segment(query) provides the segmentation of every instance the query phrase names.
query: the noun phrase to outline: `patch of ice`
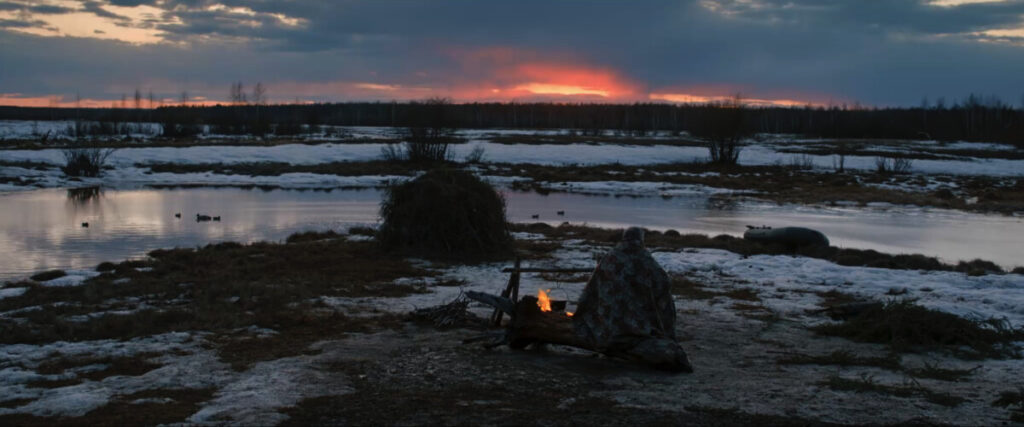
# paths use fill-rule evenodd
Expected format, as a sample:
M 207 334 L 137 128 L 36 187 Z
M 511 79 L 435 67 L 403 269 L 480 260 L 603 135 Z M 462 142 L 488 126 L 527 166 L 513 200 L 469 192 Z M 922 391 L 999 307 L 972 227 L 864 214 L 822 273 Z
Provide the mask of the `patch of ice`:
M 218 391 L 214 399 L 205 403 L 200 410 L 187 419 L 189 423 L 209 424 L 270 425 L 276 424 L 287 419 L 286 415 L 276 412 L 281 408 L 290 407 L 307 398 L 347 393 L 353 390 L 342 376 L 318 369 L 314 366 L 321 363 L 325 356 L 299 356 L 258 363 L 245 372 L 238 375 Z
M 41 285 L 49 287 L 65 287 L 78 286 L 88 279 L 99 275 L 101 273 L 91 270 L 65 270 L 66 275 L 61 277 L 40 283 Z
M 12 288 L 6 288 L 0 289 L 0 300 L 10 297 L 16 297 L 21 295 L 25 293 L 29 288 L 25 287 L 16 287 Z

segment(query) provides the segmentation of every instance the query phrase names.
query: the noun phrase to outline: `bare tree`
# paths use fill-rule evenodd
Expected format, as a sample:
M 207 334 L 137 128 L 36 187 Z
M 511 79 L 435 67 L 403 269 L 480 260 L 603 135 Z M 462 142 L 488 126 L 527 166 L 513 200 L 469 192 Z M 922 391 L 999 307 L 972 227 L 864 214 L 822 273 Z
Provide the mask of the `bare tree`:
M 745 118 L 745 108 L 741 97 L 738 93 L 730 100 L 709 104 L 702 109 L 700 116 L 696 122 L 691 124 L 690 129 L 691 134 L 704 140 L 709 150 L 711 162 L 716 164 L 727 165 L 733 165 L 737 164 L 743 138 L 750 134 Z
M 155 103 L 155 99 L 152 90 L 148 90 L 148 107 L 153 110 Z
M 189 95 L 187 91 L 183 90 L 180 95 L 180 102 L 182 106 L 187 106 L 189 99 Z
M 138 110 L 139 109 L 141 109 L 142 101 L 142 94 L 140 89 L 136 87 L 134 94 L 134 108 Z
M 254 87 L 252 95 L 252 102 L 257 105 L 260 105 L 266 103 L 266 88 L 259 81 Z
M 247 96 L 245 92 L 243 83 L 240 81 L 232 84 L 229 95 L 231 103 L 237 105 L 242 105 L 247 103 Z

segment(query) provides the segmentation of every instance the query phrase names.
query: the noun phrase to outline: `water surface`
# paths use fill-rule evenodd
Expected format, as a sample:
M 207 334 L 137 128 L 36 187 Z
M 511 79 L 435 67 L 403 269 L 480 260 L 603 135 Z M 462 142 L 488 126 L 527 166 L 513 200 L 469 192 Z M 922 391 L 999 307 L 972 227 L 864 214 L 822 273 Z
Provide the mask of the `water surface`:
M 339 229 L 356 224 L 376 224 L 381 192 L 372 190 L 295 191 L 224 188 L 160 190 L 45 190 L 0 194 L 0 279 L 11 279 L 51 268 L 90 268 L 103 261 L 115 261 L 142 256 L 153 248 L 192 247 L 220 241 L 278 241 L 297 231 Z M 1018 257 L 1024 252 L 1024 223 L 1020 218 L 972 214 L 944 210 L 823 208 L 715 201 L 703 196 L 681 197 L 669 199 L 592 196 L 555 193 L 545 196 L 534 193 L 505 192 L 510 220 L 520 222 L 541 220 L 555 224 L 565 221 L 610 227 L 640 226 L 709 234 L 742 234 L 747 224 L 780 226 L 801 225 L 822 230 L 836 246 L 873 249 L 891 253 L 922 253 L 951 261 L 982 258 L 1010 267 L 1024 264 Z M 196 213 L 221 216 L 220 222 L 195 222 Z

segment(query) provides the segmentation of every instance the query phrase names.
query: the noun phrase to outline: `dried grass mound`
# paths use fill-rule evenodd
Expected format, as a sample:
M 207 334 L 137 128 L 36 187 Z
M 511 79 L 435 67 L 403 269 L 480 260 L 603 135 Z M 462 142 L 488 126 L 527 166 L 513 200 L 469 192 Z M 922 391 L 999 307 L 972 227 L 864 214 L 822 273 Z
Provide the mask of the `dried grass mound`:
M 1024 329 L 1015 328 L 1006 321 L 997 319 L 973 320 L 919 306 L 908 300 L 871 304 L 842 323 L 821 325 L 813 328 L 818 334 L 842 337 L 855 341 L 888 344 L 896 351 L 950 349 L 956 356 L 967 359 L 1002 358 L 1019 358 L 1020 354 L 1014 343 L 1024 339 Z
M 381 206 L 382 223 L 377 234 L 377 239 L 384 248 L 390 251 L 398 251 L 433 259 L 444 259 L 464 261 L 478 261 L 508 256 L 512 251 L 512 241 L 506 220 L 504 199 L 489 185 L 470 173 L 451 169 L 436 169 L 408 182 L 389 187 Z

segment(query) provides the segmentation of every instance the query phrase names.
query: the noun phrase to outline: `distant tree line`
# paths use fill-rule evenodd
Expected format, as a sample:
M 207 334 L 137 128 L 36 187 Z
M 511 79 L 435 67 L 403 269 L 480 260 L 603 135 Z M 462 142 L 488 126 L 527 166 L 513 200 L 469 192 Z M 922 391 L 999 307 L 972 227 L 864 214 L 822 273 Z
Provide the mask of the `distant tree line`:
M 947 106 L 942 101 L 910 108 L 786 107 L 742 106 L 742 113 L 728 121 L 729 125 L 742 128 L 742 134 L 759 133 L 782 133 L 803 135 L 808 137 L 926 139 L 1009 142 L 1024 146 L 1024 111 L 996 99 L 971 95 L 965 101 Z M 437 115 L 438 106 L 427 102 L 362 102 L 307 104 L 267 104 L 237 100 L 236 105 L 198 106 L 164 106 L 152 110 L 132 108 L 46 108 L 0 107 L 0 120 L 80 120 L 117 123 L 145 120 L 164 124 L 166 136 L 181 136 L 195 133 L 205 124 L 215 133 L 278 134 L 296 134 L 321 125 L 414 127 L 420 125 L 424 116 Z M 708 124 L 721 114 L 721 105 L 681 105 L 654 103 L 619 104 L 523 103 L 449 103 L 442 106 L 449 128 L 483 128 L 572 129 L 584 135 L 597 135 L 604 129 L 642 137 L 654 131 L 707 133 Z

